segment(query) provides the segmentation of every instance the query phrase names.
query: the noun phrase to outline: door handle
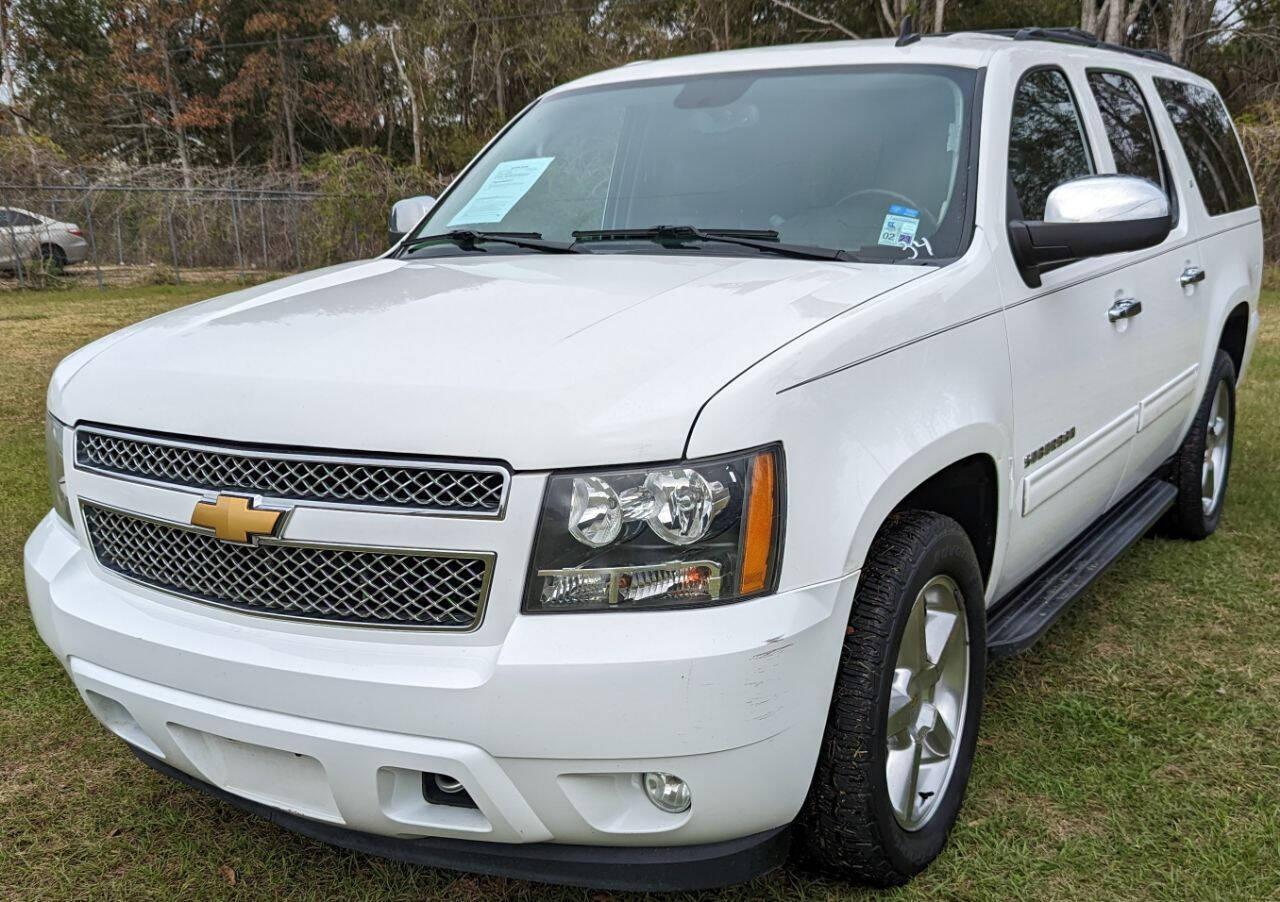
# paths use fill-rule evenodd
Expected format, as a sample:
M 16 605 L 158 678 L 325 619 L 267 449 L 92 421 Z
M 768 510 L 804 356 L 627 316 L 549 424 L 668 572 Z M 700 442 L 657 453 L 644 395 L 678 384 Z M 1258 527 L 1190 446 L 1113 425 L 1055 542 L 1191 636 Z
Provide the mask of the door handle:
M 1109 321 L 1113 323 L 1136 316 L 1142 312 L 1142 305 L 1140 301 L 1131 297 L 1125 297 L 1117 300 L 1108 311 Z
M 1203 268 L 1196 266 L 1188 266 L 1182 272 L 1179 279 L 1180 286 L 1184 288 L 1204 281 L 1206 277 L 1206 273 Z

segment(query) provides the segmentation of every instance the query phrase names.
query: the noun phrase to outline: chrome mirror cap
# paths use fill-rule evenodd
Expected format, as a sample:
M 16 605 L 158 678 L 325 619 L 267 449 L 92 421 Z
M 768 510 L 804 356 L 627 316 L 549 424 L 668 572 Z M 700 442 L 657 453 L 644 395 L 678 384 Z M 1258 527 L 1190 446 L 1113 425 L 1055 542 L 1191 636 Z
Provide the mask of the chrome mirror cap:
M 390 236 L 393 243 L 401 238 L 416 226 L 418 222 L 422 219 L 435 203 L 435 198 L 427 195 L 421 195 L 396 201 L 391 208 L 388 227 Z
M 1145 178 L 1121 175 L 1097 175 L 1071 180 L 1058 185 L 1048 194 L 1043 222 L 1081 224 L 1158 219 L 1169 215 L 1168 198 L 1159 186 Z

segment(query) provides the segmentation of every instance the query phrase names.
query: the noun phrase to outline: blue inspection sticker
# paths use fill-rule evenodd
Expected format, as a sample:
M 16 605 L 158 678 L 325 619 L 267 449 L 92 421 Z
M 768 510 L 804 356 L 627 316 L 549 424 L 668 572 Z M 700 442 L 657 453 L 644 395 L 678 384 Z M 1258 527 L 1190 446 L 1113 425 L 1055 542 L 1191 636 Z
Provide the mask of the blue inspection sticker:
M 909 207 L 898 205 L 891 205 L 884 219 L 881 232 L 877 244 L 899 247 L 909 247 L 914 240 L 919 223 L 919 211 Z

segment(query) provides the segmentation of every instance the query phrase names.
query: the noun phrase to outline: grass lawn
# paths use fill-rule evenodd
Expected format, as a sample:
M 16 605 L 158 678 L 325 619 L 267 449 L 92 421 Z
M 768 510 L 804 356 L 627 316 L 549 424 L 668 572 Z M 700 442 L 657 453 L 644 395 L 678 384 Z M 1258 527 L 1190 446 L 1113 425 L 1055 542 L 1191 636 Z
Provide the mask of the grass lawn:
M 1203 544 L 1151 539 L 1139 543 L 1041 643 L 1024 656 L 993 667 L 972 788 L 949 848 L 928 872 L 892 899 L 1280 898 L 1280 526 L 1280 283 L 1264 294 L 1264 329 L 1241 400 L 1231 493 L 1222 529 Z M 608 895 L 428 870 L 351 854 L 293 835 L 152 773 L 92 719 L 30 624 L 22 583 L 21 544 L 47 508 L 42 439 L 45 387 L 56 360 L 89 340 L 146 316 L 225 290 L 207 284 L 0 295 L 0 772 L 0 899 L 120 898 L 599 899 Z M 700 898 L 858 898 L 864 890 L 788 869 L 744 887 Z

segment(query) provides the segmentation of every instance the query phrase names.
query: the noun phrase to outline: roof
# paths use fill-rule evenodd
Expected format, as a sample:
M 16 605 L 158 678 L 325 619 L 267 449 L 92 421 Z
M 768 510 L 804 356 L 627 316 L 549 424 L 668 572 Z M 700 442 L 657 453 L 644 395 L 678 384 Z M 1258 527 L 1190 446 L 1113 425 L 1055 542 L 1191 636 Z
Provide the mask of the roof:
M 552 94 L 565 90 L 654 79 L 757 70 L 868 64 L 928 64 L 975 68 L 985 67 L 996 54 L 1032 54 L 1050 56 L 1055 60 L 1082 59 L 1087 63 L 1117 65 L 1120 59 L 1126 68 L 1152 68 L 1187 77 L 1190 73 L 1171 63 L 1106 45 L 1090 46 L 1074 42 L 1064 43 L 1049 39 L 1056 32 L 1065 36 L 1065 30 L 1027 29 L 1016 39 L 1013 32 L 959 32 L 937 35 L 929 34 L 900 47 L 894 38 L 816 42 L 715 52 L 632 63 L 617 68 L 591 74 L 556 88 Z

